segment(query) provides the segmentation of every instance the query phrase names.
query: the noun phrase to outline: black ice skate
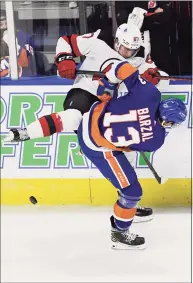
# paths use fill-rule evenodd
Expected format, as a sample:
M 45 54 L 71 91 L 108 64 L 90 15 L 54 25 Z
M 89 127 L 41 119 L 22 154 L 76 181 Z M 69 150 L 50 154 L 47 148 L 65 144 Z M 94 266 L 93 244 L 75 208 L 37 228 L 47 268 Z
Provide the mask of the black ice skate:
M 17 129 L 13 128 L 15 129 L 11 129 L 4 139 L 3 142 L 17 142 L 29 140 L 30 138 L 27 132 L 27 129 L 26 128 L 22 129 Z
M 153 210 L 150 208 L 142 207 L 138 206 L 136 212 L 136 214 L 133 221 L 135 223 L 143 222 L 152 220 L 153 218 Z
M 111 233 L 112 249 L 122 250 L 144 249 L 145 247 L 145 240 L 144 238 L 130 232 L 128 231 L 130 230 L 125 231 L 121 231 L 116 228 L 114 222 L 114 218 L 112 215 L 110 219 L 111 223 Z

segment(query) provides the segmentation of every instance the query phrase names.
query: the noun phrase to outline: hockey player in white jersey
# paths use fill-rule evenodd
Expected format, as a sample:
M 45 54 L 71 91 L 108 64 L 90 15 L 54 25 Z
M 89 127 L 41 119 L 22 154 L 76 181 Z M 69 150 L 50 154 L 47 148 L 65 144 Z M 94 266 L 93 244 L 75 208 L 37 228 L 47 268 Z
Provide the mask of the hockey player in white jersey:
M 101 71 L 105 73 L 110 69 L 113 63 L 127 59 L 132 65 L 139 68 L 141 66 L 145 63 L 145 57 L 139 59 L 135 57 L 143 44 L 140 31 L 138 27 L 129 20 L 128 23 L 120 26 L 117 30 L 115 38 L 114 50 L 107 45 L 104 41 L 100 40 L 100 30 L 93 33 L 80 36 L 76 35 L 60 37 L 57 44 L 55 61 L 58 68 L 58 72 L 61 77 L 65 78 L 76 79 L 64 102 L 64 110 L 58 113 L 54 113 L 42 117 L 28 125 L 26 129 L 11 129 L 4 141 L 21 141 L 53 135 L 55 133 L 63 131 L 76 131 L 81 121 L 83 113 L 88 112 L 93 103 L 99 100 L 104 100 L 109 97 L 105 93 L 106 89 L 109 93 L 113 92 L 114 88 L 110 83 L 104 83 L 105 80 L 101 80 L 95 76 L 85 75 L 76 75 L 76 66 L 74 58 L 83 55 L 86 57 L 80 68 L 81 70 L 97 71 Z M 152 210 L 138 208 L 137 211 L 138 217 L 143 216 L 143 220 L 149 220 L 152 216 Z M 97 96 L 99 84 L 104 88 L 104 96 Z M 125 93 L 123 84 L 120 84 L 119 94 L 121 97 Z M 150 74 L 146 75 L 146 79 L 154 80 L 154 77 Z M 149 63 L 150 68 L 157 71 L 155 65 L 150 65 Z
M 107 45 L 104 41 L 100 40 L 100 30 L 93 33 L 80 36 L 76 35 L 60 37 L 57 44 L 55 61 L 57 65 L 59 75 L 64 78 L 75 79 L 71 89 L 68 93 L 64 103 L 64 111 L 48 115 L 50 117 L 43 117 L 27 126 L 26 134 L 23 136 L 21 131 L 17 133 L 17 129 L 14 134 L 12 130 L 6 140 L 21 139 L 21 140 L 37 138 L 51 135 L 57 132 L 66 131 L 76 131 L 82 118 L 82 114 L 88 111 L 93 103 L 99 99 L 102 100 L 107 96 L 97 97 L 97 90 L 99 83 L 103 84 L 102 80 L 101 80 L 95 76 L 87 75 L 76 75 L 76 66 L 74 58 L 83 55 L 86 57 L 79 70 L 100 71 L 105 73 L 110 69 L 112 64 L 118 61 L 127 59 L 129 63 L 139 69 L 139 74 L 143 69 L 142 77 L 155 84 L 158 84 L 158 79 L 153 76 L 157 71 L 157 69 L 154 63 L 150 62 L 149 55 L 145 49 L 144 51 L 145 57 L 138 57 L 136 56 L 143 44 L 139 28 L 131 22 L 128 24 L 122 24 L 117 30 L 115 38 L 114 50 Z M 123 96 L 125 92 L 124 89 L 124 84 L 120 84 L 118 96 Z M 112 88 L 111 84 L 102 87 L 109 90 Z

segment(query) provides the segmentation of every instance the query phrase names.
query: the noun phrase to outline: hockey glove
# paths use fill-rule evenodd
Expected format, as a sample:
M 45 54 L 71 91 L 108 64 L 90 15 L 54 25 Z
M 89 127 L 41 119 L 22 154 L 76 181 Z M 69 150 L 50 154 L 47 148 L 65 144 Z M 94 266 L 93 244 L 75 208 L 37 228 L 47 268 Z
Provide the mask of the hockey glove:
M 59 75 L 63 78 L 73 79 L 75 78 L 76 70 L 76 65 L 72 55 L 73 54 L 61 53 L 59 55 L 55 57 L 55 63 L 57 66 Z
M 133 13 L 130 13 L 128 18 L 128 22 L 127 22 L 129 26 L 129 21 L 130 21 L 140 29 L 141 29 L 142 25 L 143 25 L 144 17 L 144 16 L 147 12 L 147 11 L 143 9 L 138 7 L 134 7 L 133 11 L 131 12 Z
M 160 79 L 155 76 L 159 76 L 160 75 L 157 67 L 155 68 L 148 68 L 142 75 L 141 73 L 141 78 L 142 78 L 150 82 L 155 85 L 157 85 L 160 81 Z
M 99 84 L 97 91 L 97 97 L 103 102 L 107 102 L 111 100 L 113 96 L 114 91 L 117 90 L 118 86 L 117 82 L 116 84 L 115 84 L 108 81 L 107 79 L 103 78 L 103 79 L 98 80 Z

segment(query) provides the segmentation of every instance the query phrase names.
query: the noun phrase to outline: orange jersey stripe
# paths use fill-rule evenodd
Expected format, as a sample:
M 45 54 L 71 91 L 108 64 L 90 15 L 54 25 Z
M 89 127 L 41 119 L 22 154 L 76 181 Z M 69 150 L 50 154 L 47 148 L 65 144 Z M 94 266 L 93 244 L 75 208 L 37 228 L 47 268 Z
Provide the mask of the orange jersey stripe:
M 19 56 L 18 61 L 18 65 L 22 67 L 28 67 L 28 61 L 27 54 L 26 50 L 22 48 L 22 49 Z
M 113 156 L 112 152 L 105 152 L 104 154 L 105 158 L 108 162 L 108 163 L 112 169 L 112 170 L 114 173 L 121 187 L 121 188 L 125 188 L 129 186 L 130 184 L 125 174 L 117 160 L 116 157 Z
M 137 71 L 137 69 L 128 63 L 123 64 L 118 70 L 117 75 L 117 77 L 118 79 L 123 80 L 130 76 L 131 75 L 135 72 Z
M 134 218 L 134 217 L 136 213 L 136 208 L 124 208 L 120 207 L 117 203 L 115 203 L 114 208 L 114 212 L 115 216 L 116 216 L 123 219 L 130 219 Z
M 0 77 L 4 77 L 8 75 L 9 71 L 9 69 L 4 70 L 0 71 Z
M 112 144 L 101 135 L 100 132 L 98 125 L 98 120 L 100 116 L 106 105 L 107 104 L 103 102 L 103 103 L 98 104 L 95 108 L 92 115 L 91 126 L 91 135 L 93 139 L 98 146 L 104 147 L 112 150 L 119 151 L 124 151 L 128 152 L 132 151 L 131 149 L 123 147 L 117 147 Z

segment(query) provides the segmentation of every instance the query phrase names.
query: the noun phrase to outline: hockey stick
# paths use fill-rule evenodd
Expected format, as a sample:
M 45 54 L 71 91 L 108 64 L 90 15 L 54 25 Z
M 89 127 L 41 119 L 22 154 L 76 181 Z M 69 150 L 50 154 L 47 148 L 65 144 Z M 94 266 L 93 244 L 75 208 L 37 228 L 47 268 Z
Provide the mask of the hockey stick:
M 177 77 L 173 76 L 175 77 L 171 76 L 152 76 L 158 78 L 161 80 L 171 80 L 186 81 L 192 81 L 192 78 L 182 77 Z
M 153 174 L 155 178 L 159 184 L 162 184 L 162 178 L 158 175 L 156 171 L 152 165 L 143 151 L 140 152 L 142 156 L 149 168 Z
M 160 79 L 161 80 L 172 80 L 187 81 L 192 81 L 192 78 L 183 77 L 167 76 L 155 76 L 155 77 Z M 94 75 L 100 77 L 104 77 L 105 75 L 105 73 L 97 71 L 81 70 L 77 70 L 76 74 L 90 75 Z
M 105 73 L 99 71 L 95 71 L 83 70 L 78 70 L 77 69 L 76 74 L 91 75 L 97 76 L 100 77 L 104 77 L 105 75 Z

